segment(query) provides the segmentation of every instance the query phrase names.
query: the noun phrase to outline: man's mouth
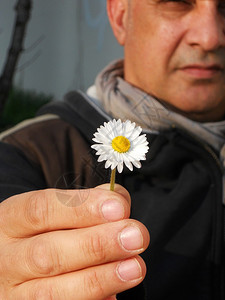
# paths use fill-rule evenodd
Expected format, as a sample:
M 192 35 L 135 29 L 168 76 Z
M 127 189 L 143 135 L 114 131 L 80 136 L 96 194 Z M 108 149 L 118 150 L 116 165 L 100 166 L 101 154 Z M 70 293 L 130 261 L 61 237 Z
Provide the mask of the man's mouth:
M 224 69 L 221 65 L 215 64 L 206 65 L 200 64 L 195 64 L 191 65 L 188 65 L 181 68 L 179 69 L 183 72 L 189 76 L 198 79 L 211 79 L 219 75 L 221 75 L 224 70 Z

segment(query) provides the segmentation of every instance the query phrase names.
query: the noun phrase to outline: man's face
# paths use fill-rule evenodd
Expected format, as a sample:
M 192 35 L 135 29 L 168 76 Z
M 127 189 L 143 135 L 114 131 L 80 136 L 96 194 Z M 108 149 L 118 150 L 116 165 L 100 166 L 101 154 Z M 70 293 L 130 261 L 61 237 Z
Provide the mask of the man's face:
M 225 0 L 205 0 L 130 0 L 129 8 L 127 13 L 126 32 L 124 43 L 125 49 L 125 78 L 127 81 L 158 98 L 166 102 L 197 120 L 204 121 L 221 119 L 225 114 Z

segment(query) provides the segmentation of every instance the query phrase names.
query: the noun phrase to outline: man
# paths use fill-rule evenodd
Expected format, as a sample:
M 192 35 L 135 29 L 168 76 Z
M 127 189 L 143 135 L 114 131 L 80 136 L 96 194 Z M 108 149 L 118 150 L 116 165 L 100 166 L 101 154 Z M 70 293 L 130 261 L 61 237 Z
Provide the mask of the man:
M 1 203 L 0 236 L 1 246 L 0 267 L 1 277 L 0 294 L 2 299 L 113 299 L 117 293 L 117 299 L 224 299 L 224 209 L 222 195 L 223 162 L 224 158 L 225 68 L 225 6 L 222 0 L 169 1 L 153 0 L 108 0 L 108 14 L 115 35 L 119 43 L 125 47 L 124 63 L 120 61 L 110 65 L 98 75 L 95 85 L 88 92 L 88 96 L 74 92 L 66 96 L 66 102 L 46 107 L 40 112 L 40 116 L 29 124 L 25 123 L 1 136 L 1 198 L 6 200 Z M 118 184 L 114 193 L 110 191 L 108 185 L 96 186 L 106 181 L 107 171 L 96 163 L 95 155 L 90 151 L 91 138 L 98 125 L 111 118 L 129 119 L 141 125 L 148 134 L 150 153 L 142 169 L 132 172 L 125 170 L 117 180 L 130 192 L 132 205 L 127 191 Z M 76 186 L 94 187 L 86 190 L 62 190 L 48 188 L 67 187 L 72 181 Z M 151 234 L 151 245 L 147 250 L 149 239 L 148 229 Z

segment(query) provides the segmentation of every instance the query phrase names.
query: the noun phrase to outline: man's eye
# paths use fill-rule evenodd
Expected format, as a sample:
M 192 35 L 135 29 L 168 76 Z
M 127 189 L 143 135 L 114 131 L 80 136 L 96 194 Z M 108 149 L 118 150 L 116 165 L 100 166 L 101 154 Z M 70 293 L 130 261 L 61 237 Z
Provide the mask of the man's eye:
M 162 3 L 166 3 L 170 5 L 176 5 L 174 6 L 178 5 L 176 6 L 182 5 L 180 6 L 188 5 L 192 5 L 193 3 L 193 1 L 189 0 L 161 0 Z
M 159 7 L 161 7 L 162 12 L 172 18 L 179 17 L 184 14 L 188 13 L 191 9 L 192 10 L 194 4 L 194 0 L 159 0 Z

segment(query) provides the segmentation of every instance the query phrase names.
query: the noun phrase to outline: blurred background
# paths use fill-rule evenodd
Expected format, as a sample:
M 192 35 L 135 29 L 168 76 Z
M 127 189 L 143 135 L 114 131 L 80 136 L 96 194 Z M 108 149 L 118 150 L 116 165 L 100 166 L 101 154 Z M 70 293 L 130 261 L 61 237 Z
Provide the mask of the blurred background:
M 106 0 L 0 0 L 0 47 L 1 51 L 0 62 L 0 124 L 1 128 L 9 127 L 25 118 L 33 116 L 40 105 L 53 100 L 62 100 L 64 94 L 71 90 L 78 89 L 85 91 L 94 81 L 96 74 L 109 62 L 123 56 L 123 49 L 117 44 L 110 27 L 106 12 Z M 7 74 L 6 69 L 6 62 L 10 63 L 9 54 L 12 56 L 10 65 L 17 54 L 17 60 L 14 67 L 11 86 L 6 101 L 2 101 L 5 91 L 2 83 Z M 9 52 L 13 41 L 12 37 L 15 32 L 15 26 L 18 19 L 25 32 L 24 37 L 19 36 L 22 43 L 22 51 L 14 50 Z M 18 31 L 16 37 L 19 42 Z M 14 48 L 16 44 L 14 35 Z

